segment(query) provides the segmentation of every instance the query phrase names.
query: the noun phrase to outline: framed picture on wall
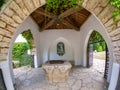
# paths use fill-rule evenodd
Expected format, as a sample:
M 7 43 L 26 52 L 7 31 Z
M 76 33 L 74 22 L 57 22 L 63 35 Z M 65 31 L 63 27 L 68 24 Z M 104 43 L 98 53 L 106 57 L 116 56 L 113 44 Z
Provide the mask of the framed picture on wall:
M 63 56 L 65 53 L 65 47 L 63 42 L 59 42 L 57 45 L 57 53 L 59 56 Z

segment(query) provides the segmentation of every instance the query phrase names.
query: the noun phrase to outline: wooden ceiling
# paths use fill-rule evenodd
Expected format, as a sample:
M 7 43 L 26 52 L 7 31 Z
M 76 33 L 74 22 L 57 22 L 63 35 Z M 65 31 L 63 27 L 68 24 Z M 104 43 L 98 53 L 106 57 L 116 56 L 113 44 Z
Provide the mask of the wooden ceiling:
M 62 14 L 56 15 L 51 12 L 49 13 L 50 12 L 45 12 L 44 9 L 44 7 L 41 7 L 39 8 L 32 13 L 31 16 L 39 26 L 40 27 L 40 31 L 46 30 L 49 29 L 73 29 L 77 31 L 79 31 L 82 24 L 86 21 L 90 14 L 91 13 L 86 10 L 87 9 L 82 8 L 78 9 L 71 8 L 63 12 Z

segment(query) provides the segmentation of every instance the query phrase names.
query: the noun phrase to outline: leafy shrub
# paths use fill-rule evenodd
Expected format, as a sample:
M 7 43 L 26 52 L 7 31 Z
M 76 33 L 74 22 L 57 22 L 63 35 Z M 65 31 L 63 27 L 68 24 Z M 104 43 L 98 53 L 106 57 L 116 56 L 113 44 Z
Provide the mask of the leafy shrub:
M 14 60 L 18 60 L 20 62 L 20 66 L 24 66 L 30 64 L 31 64 L 32 58 L 31 56 L 27 54 L 27 52 L 29 48 L 29 47 L 28 43 L 24 43 L 20 42 L 18 43 L 14 43 L 13 49 L 12 52 L 12 59 Z
M 97 50 L 98 52 L 102 52 L 103 51 L 102 46 L 99 46 Z
M 98 52 L 105 51 L 106 49 L 106 43 L 104 42 L 97 42 L 99 43 L 94 43 L 93 46 L 93 50 L 96 50 Z
M 104 42 L 102 42 L 102 47 L 104 52 L 106 49 L 106 43 Z
M 105 51 L 106 47 L 106 43 L 104 39 L 99 32 L 95 31 L 93 31 L 90 37 L 89 42 L 90 43 L 94 44 L 93 45 L 93 50 L 95 50 L 99 52 L 104 51 Z
M 93 46 L 93 50 L 97 50 L 100 45 L 99 43 L 94 43 Z

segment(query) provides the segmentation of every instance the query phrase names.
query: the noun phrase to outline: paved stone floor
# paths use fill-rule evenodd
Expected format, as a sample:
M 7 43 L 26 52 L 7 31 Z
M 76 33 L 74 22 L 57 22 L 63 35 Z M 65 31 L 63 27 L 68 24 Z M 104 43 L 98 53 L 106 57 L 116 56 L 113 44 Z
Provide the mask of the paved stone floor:
M 103 77 L 103 73 L 102 69 L 99 68 L 105 68 L 99 65 L 103 65 L 104 63 L 99 61 L 99 60 L 95 59 L 98 61 L 93 60 L 95 61 L 93 67 L 89 68 L 77 67 L 73 67 L 71 71 L 70 75 L 67 80 L 63 83 L 54 83 L 50 84 L 47 79 L 45 75 L 45 73 L 43 69 L 41 68 L 31 68 L 27 66 L 25 67 L 19 68 L 14 70 L 15 76 L 15 78 L 17 90 L 105 90 L 105 81 Z M 98 62 L 100 63 L 97 63 Z
M 105 60 L 99 59 L 94 59 L 93 62 L 93 66 L 90 68 L 93 69 L 102 74 L 103 75 L 104 75 L 105 65 Z

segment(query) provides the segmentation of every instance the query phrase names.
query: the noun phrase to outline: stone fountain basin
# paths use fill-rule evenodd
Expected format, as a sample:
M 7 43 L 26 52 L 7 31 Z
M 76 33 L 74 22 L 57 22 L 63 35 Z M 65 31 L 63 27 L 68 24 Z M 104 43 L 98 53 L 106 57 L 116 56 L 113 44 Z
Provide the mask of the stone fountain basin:
M 55 64 L 62 64 L 66 61 L 60 60 L 51 60 L 46 63 Z
M 70 62 L 62 60 L 51 60 L 42 65 L 42 68 L 45 70 L 47 78 L 48 78 L 48 80 L 50 83 L 55 82 L 62 82 L 66 81 L 67 77 L 68 77 L 72 66 Z

